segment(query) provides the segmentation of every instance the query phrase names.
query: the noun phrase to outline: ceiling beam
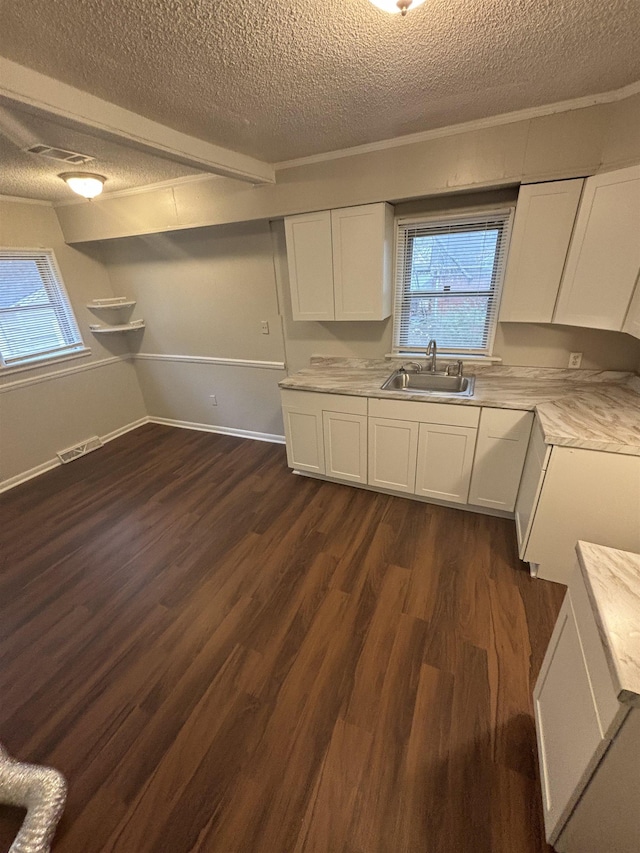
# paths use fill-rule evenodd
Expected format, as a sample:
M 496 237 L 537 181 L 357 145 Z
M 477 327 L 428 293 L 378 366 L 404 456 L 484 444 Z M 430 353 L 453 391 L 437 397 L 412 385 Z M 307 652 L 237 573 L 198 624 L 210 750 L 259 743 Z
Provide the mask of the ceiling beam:
M 0 95 L 22 105 L 46 111 L 50 115 L 78 124 L 100 136 L 128 143 L 141 150 L 210 173 L 253 183 L 275 183 L 275 171 L 271 164 L 193 137 L 163 125 L 6 59 L 0 56 Z

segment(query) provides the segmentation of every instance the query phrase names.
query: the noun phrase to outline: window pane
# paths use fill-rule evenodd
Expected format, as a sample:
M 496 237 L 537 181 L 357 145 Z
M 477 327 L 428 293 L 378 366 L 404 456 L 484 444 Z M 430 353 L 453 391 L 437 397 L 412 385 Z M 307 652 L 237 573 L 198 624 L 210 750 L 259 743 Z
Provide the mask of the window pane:
M 0 351 L 7 354 L 6 358 L 26 357 L 31 355 L 63 347 L 66 343 L 53 308 L 48 307 L 28 309 L 13 312 L 0 313 Z M 28 327 L 28 337 L 24 334 Z
M 398 223 L 398 238 L 394 324 L 394 344 L 396 351 L 422 349 L 434 337 L 442 350 L 460 353 L 467 351 L 488 353 L 492 343 L 496 323 L 500 288 L 504 270 L 504 255 L 511 212 L 506 210 L 469 215 L 463 218 Z
M 0 363 L 7 365 L 16 364 L 35 357 L 73 351 L 82 347 L 82 341 L 62 283 L 59 279 L 51 250 L 1 250 L 0 256 Z
M 411 299 L 409 313 L 408 338 L 411 346 L 426 346 L 431 339 L 435 339 L 443 349 L 481 349 L 486 346 L 487 312 L 489 301 L 488 296 L 455 296 L 453 297 L 428 299 L 422 298 Z
M 413 237 L 410 288 L 412 292 L 420 291 L 453 292 L 458 291 L 481 290 L 487 291 L 491 290 L 495 256 L 500 232 L 496 228 L 488 230 L 419 236 Z

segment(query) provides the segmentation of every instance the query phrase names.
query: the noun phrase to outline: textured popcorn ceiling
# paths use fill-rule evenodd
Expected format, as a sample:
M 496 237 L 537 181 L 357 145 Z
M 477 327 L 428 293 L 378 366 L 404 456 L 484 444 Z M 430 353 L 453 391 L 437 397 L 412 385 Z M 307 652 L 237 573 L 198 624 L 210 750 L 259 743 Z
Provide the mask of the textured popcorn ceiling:
M 403 18 L 386 14 L 364 0 L 31 0 L 3 0 L 0 54 L 133 111 L 197 137 L 272 162 L 333 150 L 460 122 L 615 89 L 640 79 L 640 0 L 429 0 Z
M 99 138 L 68 123 L 63 124 L 43 115 L 40 111 L 19 109 L 6 99 L 0 98 L 0 195 L 54 201 L 74 200 L 79 199 L 58 176 L 63 171 L 89 171 L 108 176 L 105 192 L 123 190 L 196 174 L 196 170 L 134 149 L 127 145 Z M 78 166 L 25 152 L 23 149 L 39 143 L 55 146 L 94 157 L 94 161 Z

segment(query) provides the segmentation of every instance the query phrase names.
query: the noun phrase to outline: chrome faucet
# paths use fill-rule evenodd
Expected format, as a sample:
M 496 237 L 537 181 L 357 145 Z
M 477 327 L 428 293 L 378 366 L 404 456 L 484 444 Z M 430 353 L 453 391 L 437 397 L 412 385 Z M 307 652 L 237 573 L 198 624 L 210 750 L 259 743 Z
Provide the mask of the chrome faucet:
M 432 373 L 436 372 L 437 345 L 435 339 L 431 339 L 428 344 L 426 354 L 427 359 L 430 359 L 429 371 Z
M 411 361 L 402 365 L 400 369 L 402 371 L 407 372 L 407 367 L 414 366 L 416 373 L 420 373 L 422 369 L 422 365 L 415 361 Z

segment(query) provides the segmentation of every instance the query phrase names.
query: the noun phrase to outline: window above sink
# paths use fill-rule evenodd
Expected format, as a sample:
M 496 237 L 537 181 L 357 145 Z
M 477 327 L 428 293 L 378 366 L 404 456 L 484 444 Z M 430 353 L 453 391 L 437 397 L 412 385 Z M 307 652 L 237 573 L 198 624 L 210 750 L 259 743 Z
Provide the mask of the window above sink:
M 396 285 L 394 312 L 394 352 L 403 354 L 418 353 L 423 354 L 430 339 L 437 338 L 439 351 L 461 355 L 490 356 L 493 345 L 512 218 L 512 207 L 464 216 L 397 220 Z

